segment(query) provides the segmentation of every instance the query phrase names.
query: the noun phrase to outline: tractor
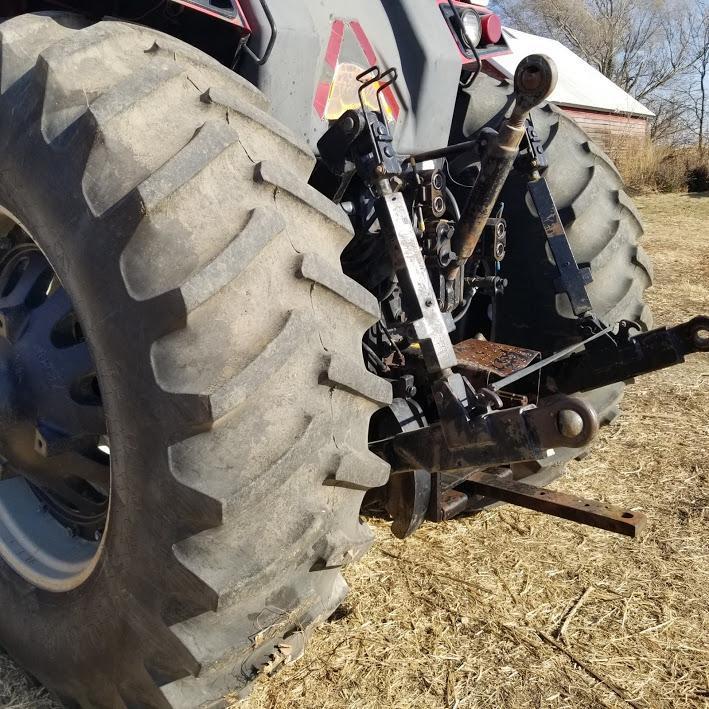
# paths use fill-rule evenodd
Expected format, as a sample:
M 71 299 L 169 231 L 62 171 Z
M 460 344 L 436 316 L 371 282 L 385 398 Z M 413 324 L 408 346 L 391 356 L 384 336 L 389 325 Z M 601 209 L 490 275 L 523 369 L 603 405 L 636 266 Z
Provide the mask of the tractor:
M 302 656 L 313 630 L 335 612 L 348 591 L 341 569 L 366 553 L 374 537 L 360 516 L 371 509 L 390 518 L 392 534 L 404 539 L 425 523 L 440 523 L 505 502 L 634 537 L 643 526 L 643 514 L 546 489 L 617 415 L 626 382 L 709 349 L 708 317 L 654 330 L 643 292 L 651 285 L 652 267 L 640 244 L 642 222 L 611 160 L 570 118 L 548 101 L 558 70 L 543 54 L 523 58 L 512 81 L 494 75 L 487 60 L 508 51 L 500 18 L 482 2 L 446 0 L 1 0 L 0 27 L 0 646 L 67 706 L 87 709 L 217 707 Z

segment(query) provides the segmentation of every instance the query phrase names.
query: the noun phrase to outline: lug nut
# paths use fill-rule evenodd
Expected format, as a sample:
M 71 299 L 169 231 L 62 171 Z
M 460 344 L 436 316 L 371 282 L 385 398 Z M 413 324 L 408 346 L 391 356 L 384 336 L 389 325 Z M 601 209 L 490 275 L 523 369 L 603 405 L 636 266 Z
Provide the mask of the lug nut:
M 584 430 L 584 422 L 581 416 L 577 412 L 566 409 L 559 412 L 558 417 L 558 428 L 561 434 L 566 438 L 571 440 L 576 438 L 582 434 Z

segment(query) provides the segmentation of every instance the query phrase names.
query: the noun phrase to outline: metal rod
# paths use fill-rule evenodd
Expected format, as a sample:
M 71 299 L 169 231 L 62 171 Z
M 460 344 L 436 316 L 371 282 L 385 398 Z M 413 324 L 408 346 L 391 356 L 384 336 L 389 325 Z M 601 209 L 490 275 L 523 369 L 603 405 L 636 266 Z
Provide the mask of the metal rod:
M 611 332 L 614 326 L 609 326 L 590 337 L 582 342 L 573 345 L 535 364 L 514 373 L 492 384 L 487 387 L 495 391 L 501 391 L 512 384 L 556 362 L 580 351 L 588 344 Z
M 518 67 L 515 76 L 515 90 L 516 102 L 511 116 L 503 122 L 496 140 L 489 149 L 482 162 L 481 171 L 453 236 L 453 249 L 458 257 L 447 272 L 447 280 L 456 280 L 462 268 L 473 253 L 486 226 L 519 152 L 521 142 L 526 133 L 525 122 L 530 111 L 544 101 L 555 88 L 557 80 L 557 70 L 552 60 L 544 55 L 531 55 L 523 60 Z
M 413 161 L 418 164 L 430 160 L 434 160 L 461 153 L 475 148 L 479 145 L 479 141 L 475 140 L 472 140 L 422 153 L 412 156 Z
M 644 514 L 597 501 L 585 499 L 574 495 L 543 489 L 510 479 L 506 479 L 489 473 L 477 472 L 468 477 L 468 482 L 473 484 L 476 493 L 497 500 L 603 530 L 635 538 L 639 536 L 646 525 L 647 520 Z
M 550 248 L 558 270 L 561 287 L 568 297 L 575 315 L 580 317 L 588 313 L 593 309 L 586 287 L 584 273 L 578 264 L 572 250 L 563 224 L 546 179 L 541 176 L 528 183 L 528 190 L 545 231 L 548 244 Z

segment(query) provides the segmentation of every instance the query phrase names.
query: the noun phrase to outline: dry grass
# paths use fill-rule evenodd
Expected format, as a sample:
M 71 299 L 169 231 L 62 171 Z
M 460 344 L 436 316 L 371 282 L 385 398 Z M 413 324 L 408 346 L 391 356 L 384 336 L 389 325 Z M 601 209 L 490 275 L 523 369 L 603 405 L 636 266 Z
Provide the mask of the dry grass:
M 616 139 L 608 147 L 608 151 L 621 173 L 628 188 L 635 193 L 652 192 L 674 193 L 687 191 L 689 186 L 691 191 L 707 189 L 709 182 L 707 175 L 709 171 L 709 163 L 706 155 L 701 155 L 697 147 L 674 148 L 657 144 L 648 139 L 641 141 L 634 139 L 629 140 L 621 137 Z M 697 174 L 699 175 L 701 186 L 696 186 Z
M 346 603 L 346 616 L 325 626 L 316 636 L 305 659 L 255 691 L 249 709 L 299 707 L 364 708 L 457 707 L 693 707 L 709 706 L 709 487 L 709 396 L 709 358 L 700 356 L 681 368 L 643 378 L 629 393 L 622 420 L 606 432 L 592 455 L 576 464 L 558 487 L 645 511 L 651 520 L 647 534 L 639 543 L 506 506 L 473 519 L 424 528 L 409 542 L 395 541 L 383 523 L 375 523 L 378 542 L 372 552 L 346 574 L 353 592 Z M 639 199 L 649 230 L 647 246 L 655 259 L 657 276 L 650 298 L 658 323 L 673 323 L 709 309 L 709 198 L 657 194 Z
M 709 438 L 709 358 L 696 357 L 684 367 L 646 377 L 629 392 L 622 420 L 604 432 L 594 454 L 575 464 L 559 488 L 643 510 L 650 518 L 649 530 L 639 543 L 506 506 L 466 521 L 426 527 L 405 544 L 392 538 L 383 522 L 374 522 L 378 543 L 364 560 L 346 572 L 352 591 L 341 614 L 318 631 L 305 658 L 255 690 L 248 709 L 467 707 L 492 708 L 709 707 L 709 486 L 708 446 Z M 647 245 L 656 262 L 656 287 L 650 297 L 658 323 L 673 323 L 709 309 L 709 197 L 657 195 L 639 199 L 649 230 Z M 6 707 L 47 707 L 46 703 L 5 660 L 0 660 L 0 704 Z

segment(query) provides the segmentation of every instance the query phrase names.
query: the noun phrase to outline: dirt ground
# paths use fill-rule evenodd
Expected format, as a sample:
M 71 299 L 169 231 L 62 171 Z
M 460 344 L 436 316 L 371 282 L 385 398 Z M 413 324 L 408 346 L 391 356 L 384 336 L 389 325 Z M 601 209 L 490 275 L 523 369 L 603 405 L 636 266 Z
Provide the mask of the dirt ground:
M 257 689 L 245 705 L 250 709 L 319 708 L 484 708 L 709 707 L 709 379 L 709 357 L 701 356 L 680 368 L 646 377 L 628 392 L 623 417 L 602 435 L 598 447 L 584 460 L 573 464 L 569 475 L 556 487 L 646 512 L 650 528 L 638 542 L 505 506 L 465 521 L 426 527 L 405 544 L 392 538 L 385 523 L 374 522 L 378 543 L 366 558 L 346 573 L 352 592 L 341 611 L 317 633 L 305 658 Z M 666 195 L 639 198 L 648 229 L 646 247 L 655 260 L 656 285 L 649 297 L 658 324 L 672 324 L 709 310 L 709 197 Z M 0 656 L 0 706 L 14 709 L 52 706 L 41 689 L 34 688 L 9 660 Z

